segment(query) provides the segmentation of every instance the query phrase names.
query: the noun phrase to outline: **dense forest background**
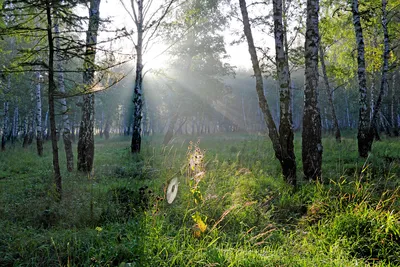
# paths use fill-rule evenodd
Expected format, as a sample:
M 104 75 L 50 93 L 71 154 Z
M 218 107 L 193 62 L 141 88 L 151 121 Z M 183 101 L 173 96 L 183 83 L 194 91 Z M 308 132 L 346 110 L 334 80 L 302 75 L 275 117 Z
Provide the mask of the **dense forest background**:
M 393 0 L 261 0 L 61 0 L 0 0 L 0 228 L 0 266 L 372 266 L 398 266 L 400 262 L 400 142 L 400 2 Z

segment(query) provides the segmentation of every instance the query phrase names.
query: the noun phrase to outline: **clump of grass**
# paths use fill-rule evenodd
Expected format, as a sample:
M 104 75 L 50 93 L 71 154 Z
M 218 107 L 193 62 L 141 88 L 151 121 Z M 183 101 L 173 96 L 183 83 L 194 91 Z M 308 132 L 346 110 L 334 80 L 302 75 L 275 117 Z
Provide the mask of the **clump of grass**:
M 324 138 L 324 166 L 325 184 L 301 183 L 295 192 L 284 183 L 270 143 L 260 136 L 230 134 L 202 138 L 201 147 L 207 150 L 197 165 L 189 165 L 195 161 L 196 144 L 192 144 L 191 154 L 186 149 L 186 137 L 178 137 L 170 146 L 161 146 L 162 138 L 156 137 L 145 142 L 142 154 L 133 156 L 128 152 L 129 140 L 120 137 L 103 142 L 96 149 L 95 180 L 76 173 L 63 173 L 64 199 L 56 204 L 51 195 L 50 146 L 42 159 L 37 157 L 34 149 L 22 152 L 16 149 L 0 155 L 0 191 L 0 266 L 20 265 L 29 266 L 136 266 L 367 266 L 391 266 L 399 264 L 399 218 L 400 204 L 397 160 L 384 159 L 385 155 L 394 159 L 399 153 L 392 148 L 393 140 L 385 140 L 376 144 L 367 164 L 357 158 L 355 148 L 348 152 L 355 144 L 355 139 L 345 139 L 341 145 Z M 177 177 L 187 177 L 187 181 L 180 183 L 177 199 L 170 205 L 163 199 L 166 180 Z M 198 236 L 194 235 L 193 224 L 202 225 L 195 212 L 208 228 Z M 201 197 L 190 192 L 198 188 Z M 20 157 L 25 167 L 15 160 Z M 300 143 L 296 142 L 296 147 L 300 152 Z

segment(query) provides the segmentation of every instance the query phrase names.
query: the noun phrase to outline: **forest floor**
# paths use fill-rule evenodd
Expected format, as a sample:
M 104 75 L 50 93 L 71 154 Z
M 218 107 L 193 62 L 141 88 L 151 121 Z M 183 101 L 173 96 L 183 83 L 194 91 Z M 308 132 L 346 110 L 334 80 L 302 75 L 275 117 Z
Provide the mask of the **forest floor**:
M 183 136 L 173 140 L 172 144 L 165 147 L 161 145 L 162 137 L 145 138 L 141 155 L 130 155 L 129 138 L 114 137 L 107 141 L 96 139 L 95 165 L 94 175 L 89 176 L 66 171 L 62 142 L 60 148 L 63 183 L 63 199 L 56 203 L 52 179 L 52 160 L 49 142 L 45 144 L 45 155 L 40 158 L 36 155 L 34 144 L 26 150 L 18 147 L 0 153 L 0 266 L 304 266 L 400 266 L 400 143 L 398 139 L 385 139 L 374 144 L 373 151 L 367 160 L 358 158 L 354 134 L 349 135 L 338 145 L 333 138 L 324 138 L 323 184 L 316 184 L 302 180 L 300 137 L 296 135 L 296 153 L 298 165 L 298 187 L 294 189 L 284 184 L 269 141 L 265 136 L 241 134 L 202 136 L 198 147 L 205 150 L 204 171 L 199 177 L 198 187 L 188 174 L 190 155 L 188 151 L 189 141 L 197 141 L 196 137 Z M 178 177 L 179 187 L 177 197 L 171 205 L 165 201 L 165 185 L 174 177 Z

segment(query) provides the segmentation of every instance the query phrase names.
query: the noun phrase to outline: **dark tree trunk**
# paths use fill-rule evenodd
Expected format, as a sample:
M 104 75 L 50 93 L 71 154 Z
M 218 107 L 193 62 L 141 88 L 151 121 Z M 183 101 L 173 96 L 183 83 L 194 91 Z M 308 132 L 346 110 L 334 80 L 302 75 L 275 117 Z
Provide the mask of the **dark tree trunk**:
M 83 97 L 82 116 L 80 126 L 78 144 L 78 161 L 77 170 L 84 172 L 89 172 L 93 169 L 94 153 L 94 94 L 91 93 L 84 96 Z
M 396 79 L 396 75 L 397 74 L 393 73 L 392 88 L 392 100 L 391 98 L 392 104 L 392 123 L 393 131 L 393 135 L 397 137 L 399 136 L 399 131 L 398 114 L 399 104 L 398 106 L 399 101 L 398 92 L 397 94 L 396 87 L 396 82 L 395 84 Z
M 318 72 L 318 59 L 319 37 L 318 18 L 319 4 L 319 0 L 307 0 L 307 19 L 306 26 L 305 49 L 305 78 L 304 101 L 303 129 L 302 134 L 302 151 L 303 171 L 307 179 L 317 180 L 321 180 L 322 154 L 323 150 L 321 138 L 321 121 L 320 112 L 318 106 L 318 81 L 319 77 Z
M 104 115 L 104 111 L 102 111 L 101 118 L 99 125 L 99 134 L 100 138 L 103 138 L 103 133 L 104 135 L 103 129 Z
M 52 148 L 53 160 L 54 178 L 56 190 L 59 199 L 61 199 L 62 193 L 62 179 L 60 171 L 59 162 L 57 141 L 56 136 L 55 104 L 54 95 L 56 89 L 56 85 L 54 79 L 54 47 L 53 43 L 52 22 L 52 17 L 51 0 L 46 0 L 47 25 L 47 33 L 49 54 L 48 57 L 48 92 L 49 110 L 49 114 L 51 134 Z
M 103 133 L 106 140 L 108 140 L 110 136 L 110 127 L 111 122 L 109 117 L 107 117 L 105 124 L 104 131 Z
M 174 133 L 173 131 L 175 127 L 175 125 L 177 121 L 179 116 L 178 112 L 176 112 L 174 116 L 172 118 L 168 126 L 168 128 L 166 133 L 164 137 L 163 144 L 166 145 L 172 140 Z
M 8 125 L 9 117 L 8 112 L 9 114 L 9 103 L 10 102 L 6 101 L 4 103 L 4 110 L 3 125 L 2 134 L 1 145 L 1 149 L 3 152 L 6 148 L 6 138 L 8 130 Z
M 11 140 L 13 144 L 17 139 L 18 137 L 18 133 L 19 115 L 19 109 L 17 103 L 14 109 L 13 120 L 12 132 L 12 136 Z
M 71 124 L 71 141 L 74 142 L 75 142 L 76 129 L 75 125 L 76 117 L 76 112 L 74 112 L 74 114 Z
M 28 119 L 26 116 L 24 120 L 24 124 L 23 128 L 24 126 L 23 137 L 23 148 L 26 148 L 27 147 L 28 131 Z
M 352 5 L 353 23 L 355 31 L 357 46 L 358 79 L 359 87 L 359 113 L 358 132 L 357 136 L 358 142 L 358 148 L 359 156 L 365 158 L 367 157 L 369 152 L 372 145 L 373 137 L 374 136 L 370 137 L 369 128 L 370 128 L 369 121 L 369 113 L 367 99 L 366 69 L 365 64 L 365 51 L 363 35 L 363 31 L 361 25 L 359 12 L 358 7 L 358 0 L 352 0 Z
M 91 172 L 93 167 L 94 155 L 94 93 L 89 93 L 83 96 L 82 117 L 80 125 L 78 147 L 78 159 L 77 170 L 84 172 Z M 86 87 L 86 90 L 92 90 L 91 86 L 93 85 L 95 69 L 94 71 L 97 39 L 100 16 L 99 14 L 100 0 L 91 0 L 89 11 L 89 23 L 86 38 L 86 49 L 84 62 L 85 66 L 85 71 L 83 75 L 83 81 Z

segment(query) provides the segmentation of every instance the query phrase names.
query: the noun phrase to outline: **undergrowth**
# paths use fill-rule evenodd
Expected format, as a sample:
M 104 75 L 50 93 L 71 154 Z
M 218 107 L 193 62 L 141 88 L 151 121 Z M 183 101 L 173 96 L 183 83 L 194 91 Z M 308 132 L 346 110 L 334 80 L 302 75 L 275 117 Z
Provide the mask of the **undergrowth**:
M 26 150 L 15 148 L 0 154 L 0 266 L 371 266 L 400 266 L 400 216 L 399 177 L 400 151 L 396 140 L 386 140 L 376 143 L 367 161 L 357 158 L 355 139 L 345 138 L 340 145 L 329 139 L 324 140 L 323 184 L 315 184 L 300 180 L 298 188 L 292 188 L 284 183 L 270 144 L 264 136 L 231 134 L 205 137 L 198 143 L 189 143 L 194 137 L 179 137 L 168 146 L 161 146 L 162 137 L 145 138 L 142 154 L 131 156 L 128 139 L 116 137 L 107 142 L 97 139 L 94 175 L 89 177 L 75 172 L 63 172 L 63 200 L 56 203 L 52 183 L 50 146 L 45 144 L 45 155 L 41 158 L 37 157 L 33 147 Z M 177 196 L 170 205 L 165 201 L 168 183 L 176 177 L 179 183 Z M 300 142 L 296 141 L 298 165 L 298 177 L 301 177 Z M 62 167 L 66 163 L 62 157 Z

